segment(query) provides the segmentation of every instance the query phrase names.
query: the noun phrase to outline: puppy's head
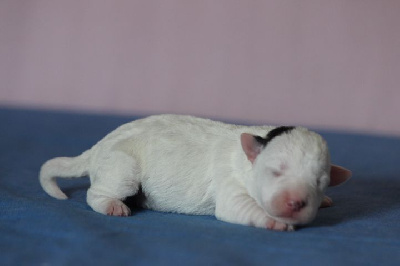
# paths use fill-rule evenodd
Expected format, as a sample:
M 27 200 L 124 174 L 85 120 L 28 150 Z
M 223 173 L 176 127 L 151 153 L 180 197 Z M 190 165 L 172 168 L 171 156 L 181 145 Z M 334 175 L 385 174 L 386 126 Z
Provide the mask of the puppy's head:
M 276 220 L 293 225 L 309 223 L 314 219 L 323 198 L 325 189 L 330 185 L 337 185 L 347 180 L 351 176 L 350 171 L 336 166 L 331 166 L 328 148 L 326 143 L 320 135 L 301 127 L 279 127 L 270 131 L 266 137 L 255 136 L 247 133 L 241 134 L 241 144 L 247 158 L 252 164 L 251 180 L 247 180 L 247 186 L 250 194 L 267 213 Z

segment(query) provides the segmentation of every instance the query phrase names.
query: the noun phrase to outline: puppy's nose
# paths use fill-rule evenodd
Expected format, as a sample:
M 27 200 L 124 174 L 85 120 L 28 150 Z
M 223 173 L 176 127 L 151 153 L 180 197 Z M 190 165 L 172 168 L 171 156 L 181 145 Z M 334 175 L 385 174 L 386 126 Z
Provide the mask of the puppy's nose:
M 287 201 L 287 207 L 294 212 L 298 212 L 299 211 L 307 205 L 306 201 L 304 200 L 292 200 L 294 199 Z

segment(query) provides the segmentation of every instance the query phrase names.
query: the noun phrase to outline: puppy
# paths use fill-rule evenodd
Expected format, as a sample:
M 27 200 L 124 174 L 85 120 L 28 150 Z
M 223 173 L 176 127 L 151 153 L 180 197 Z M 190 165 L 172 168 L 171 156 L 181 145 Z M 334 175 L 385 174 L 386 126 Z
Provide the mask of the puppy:
M 137 194 L 140 188 L 145 196 L 143 207 L 159 211 L 204 215 L 214 215 L 222 221 L 283 231 L 292 231 L 295 225 L 307 224 L 315 218 L 318 208 L 332 205 L 331 199 L 323 195 L 327 186 L 335 186 L 347 180 L 352 175 L 349 170 L 331 164 L 327 145 L 321 136 L 302 127 L 245 126 L 233 125 L 195 117 L 174 115 L 158 115 L 135 121 L 121 126 L 109 134 L 90 149 L 75 157 L 60 157 L 49 160 L 41 168 L 39 179 L 44 190 L 50 195 L 59 199 L 68 198 L 56 184 L 56 178 L 90 177 L 91 185 L 87 193 L 87 201 L 91 208 L 99 213 L 116 216 L 130 216 L 131 210 L 122 202 L 128 197 Z

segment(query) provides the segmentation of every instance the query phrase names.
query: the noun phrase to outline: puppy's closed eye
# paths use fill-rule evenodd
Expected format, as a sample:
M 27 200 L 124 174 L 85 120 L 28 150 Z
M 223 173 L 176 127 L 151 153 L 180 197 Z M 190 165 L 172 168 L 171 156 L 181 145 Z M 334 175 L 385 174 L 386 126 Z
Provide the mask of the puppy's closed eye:
M 272 175 L 275 177 L 281 177 L 284 173 L 284 172 L 288 167 L 286 163 L 282 163 L 279 168 L 281 169 L 271 169 Z
M 276 170 L 272 170 L 272 175 L 277 178 L 282 176 L 283 174 L 283 172 L 281 171 Z

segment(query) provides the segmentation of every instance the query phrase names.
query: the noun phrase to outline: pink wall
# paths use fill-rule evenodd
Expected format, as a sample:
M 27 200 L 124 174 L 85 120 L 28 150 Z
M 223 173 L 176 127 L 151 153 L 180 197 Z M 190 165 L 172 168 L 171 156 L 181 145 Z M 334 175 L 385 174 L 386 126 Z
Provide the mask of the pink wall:
M 281 124 L 298 124 L 323 127 L 400 134 L 400 88 L 400 0 L 334 0 L 216 1 L 144 1 L 67 1 L 1 0 L 0 5 L 0 104 L 129 113 L 151 113 L 168 112 L 192 114 L 228 119 Z

